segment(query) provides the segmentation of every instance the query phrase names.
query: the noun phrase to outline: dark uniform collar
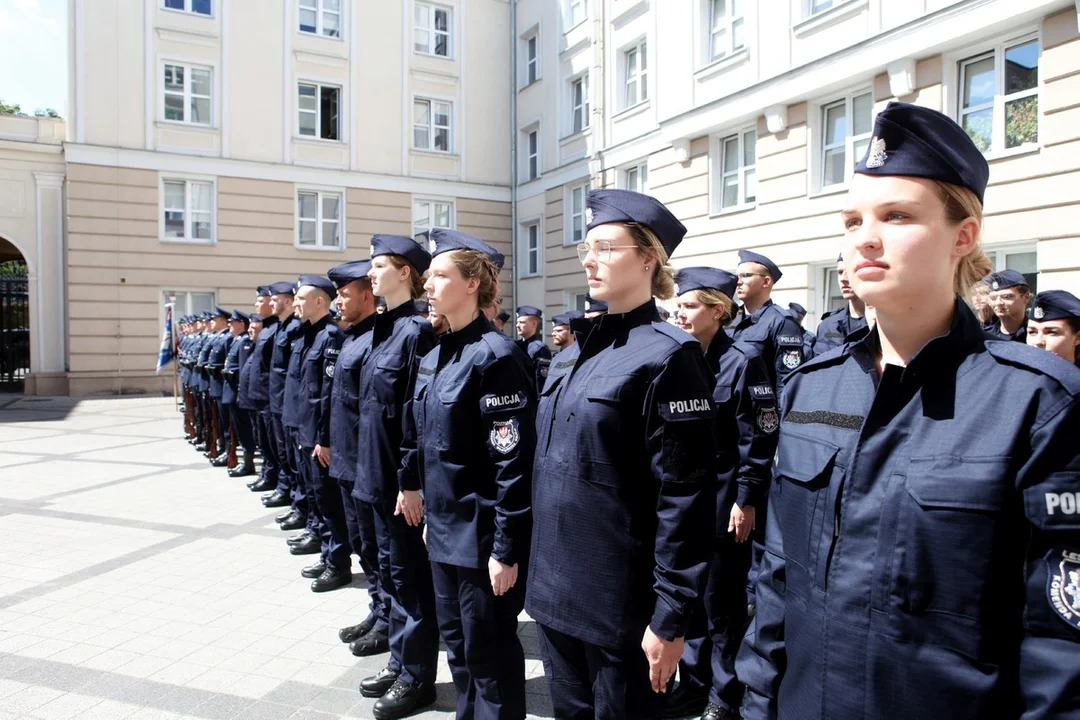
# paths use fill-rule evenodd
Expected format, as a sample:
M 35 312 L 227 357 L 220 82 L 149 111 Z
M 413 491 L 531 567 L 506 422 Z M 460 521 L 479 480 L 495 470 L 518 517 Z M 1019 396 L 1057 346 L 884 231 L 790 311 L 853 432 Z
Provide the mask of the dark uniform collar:
M 346 336 L 352 337 L 356 337 L 361 335 L 373 328 L 380 313 L 373 313 L 363 320 L 348 327 L 345 331 Z
M 760 307 L 750 315 L 745 315 L 745 305 L 742 312 L 744 313 L 737 326 L 740 326 L 749 321 L 750 324 L 755 324 L 760 320 L 768 309 L 774 305 L 773 301 L 769 299 Z
M 718 364 L 719 360 L 726 352 L 730 346 L 734 344 L 734 340 L 721 328 L 712 339 L 708 347 L 705 351 L 705 357 L 710 367 L 714 367 Z
M 951 326 L 948 332 L 932 339 L 908 362 L 903 372 L 903 379 L 914 379 L 931 373 L 936 374 L 947 368 L 956 368 L 965 357 L 984 345 L 983 329 L 975 315 L 960 298 L 956 298 Z M 880 340 L 875 323 L 874 329 L 850 347 L 852 354 L 865 371 L 876 370 L 876 358 L 880 351 Z
M 493 327 L 481 311 L 478 317 L 466 326 L 457 331 L 450 330 L 440 337 L 440 347 L 447 352 L 452 352 L 477 339 Z
M 307 321 L 303 322 L 306 326 L 305 331 L 312 336 L 316 335 L 319 332 L 331 321 L 331 315 L 327 314 L 314 323 Z
M 409 300 L 391 310 L 388 310 L 381 314 L 377 313 L 374 322 L 374 332 L 376 336 L 376 342 L 381 342 L 392 330 L 394 325 L 398 319 L 420 314 L 413 301 Z
M 275 315 L 271 315 L 263 320 L 263 326 L 264 328 L 279 322 L 279 318 Z
M 643 324 L 661 321 L 654 299 L 650 299 L 643 304 L 625 313 L 608 313 L 597 318 L 593 325 L 593 331 L 598 331 L 612 333 L 628 330 Z

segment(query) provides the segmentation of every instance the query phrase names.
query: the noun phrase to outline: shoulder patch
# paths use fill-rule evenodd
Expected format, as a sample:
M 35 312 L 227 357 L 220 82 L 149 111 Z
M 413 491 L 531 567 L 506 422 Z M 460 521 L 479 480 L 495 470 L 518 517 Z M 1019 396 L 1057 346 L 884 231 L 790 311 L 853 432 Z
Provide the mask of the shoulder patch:
M 1080 373 L 1076 372 L 1076 368 L 1052 353 L 1016 342 L 986 342 L 985 346 L 988 353 L 1000 362 L 1024 368 L 1052 378 L 1058 382 L 1068 393 L 1074 396 L 1080 395 Z
M 787 335 L 780 335 L 778 338 L 778 343 L 782 345 L 800 345 L 801 347 L 803 341 L 801 336 Z
M 511 355 L 515 346 L 514 341 L 509 338 L 505 335 L 495 330 L 490 330 L 492 331 L 483 333 L 482 337 L 485 343 L 491 350 L 495 358 L 499 358 L 506 357 Z
M 775 400 L 775 393 L 773 387 L 768 384 L 761 384 L 748 386 L 752 399 L 762 401 L 771 400 Z
M 524 409 L 528 403 L 528 398 L 525 392 L 520 390 L 512 393 L 498 395 L 496 394 L 488 394 L 481 397 L 480 402 L 481 414 L 487 414 L 501 412 L 514 411 Z
M 1075 629 L 1080 631 L 1080 552 L 1062 548 L 1055 548 L 1047 557 L 1047 594 L 1049 602 L 1055 613 L 1065 622 Z

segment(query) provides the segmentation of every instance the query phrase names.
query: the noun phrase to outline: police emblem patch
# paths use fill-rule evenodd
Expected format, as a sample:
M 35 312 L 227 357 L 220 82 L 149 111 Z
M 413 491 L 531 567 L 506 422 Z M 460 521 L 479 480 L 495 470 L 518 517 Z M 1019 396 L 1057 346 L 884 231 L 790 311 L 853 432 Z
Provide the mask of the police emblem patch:
M 1040 306 L 1036 306 L 1033 311 L 1033 316 L 1035 320 L 1040 320 L 1044 317 L 1045 313 L 1044 308 Z
M 998 281 L 993 281 L 991 286 L 992 290 L 996 290 L 995 291 L 1000 289 Z
M 759 429 L 766 434 L 772 434 L 779 428 L 779 416 L 776 406 L 761 407 L 757 412 L 757 424 Z
M 1050 603 L 1056 613 L 1072 627 L 1080 629 L 1080 552 L 1056 548 L 1050 555 L 1047 561 L 1047 592 Z
M 332 378 L 334 377 L 335 368 L 335 364 L 327 364 L 325 369 L 325 373 L 327 377 Z
M 783 352 L 782 362 L 785 367 L 789 369 L 794 369 L 800 366 L 802 359 L 801 352 L 798 350 L 791 350 Z
M 492 428 L 489 438 L 490 443 L 495 450 L 504 455 L 510 453 L 517 445 L 520 439 L 520 434 L 518 430 L 518 422 L 513 418 L 509 420 L 494 422 Z
M 585 217 L 586 225 L 592 224 L 593 219 L 593 212 L 592 208 L 585 208 Z
M 866 167 L 872 169 L 878 168 L 884 165 L 888 157 L 886 150 L 886 145 L 884 139 L 874 137 L 869 148 L 866 163 Z

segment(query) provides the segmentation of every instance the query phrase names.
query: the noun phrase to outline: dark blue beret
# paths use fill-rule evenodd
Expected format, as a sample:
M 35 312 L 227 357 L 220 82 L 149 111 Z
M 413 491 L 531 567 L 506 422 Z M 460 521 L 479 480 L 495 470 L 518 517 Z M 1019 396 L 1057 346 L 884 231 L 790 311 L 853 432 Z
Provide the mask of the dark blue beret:
M 589 190 L 586 200 L 586 221 L 588 229 L 607 223 L 620 223 L 633 222 L 646 226 L 657 236 L 669 257 L 681 242 L 686 233 L 686 228 L 665 206 L 653 197 L 628 190 L 610 189 Z
M 258 322 L 260 323 L 265 321 L 269 316 L 264 316 L 256 314 L 251 314 L 247 317 L 250 323 L 254 323 Z
M 518 317 L 529 316 L 534 316 L 540 319 L 544 316 L 542 310 L 534 306 L 528 305 L 524 305 L 517 308 L 517 313 Z
M 219 317 L 228 320 L 231 318 L 231 313 L 227 310 L 217 305 L 214 310 L 214 316 Z
M 569 325 L 572 320 L 584 318 L 584 312 L 576 310 L 572 310 L 557 315 L 553 317 L 552 322 L 553 326 Z
M 290 281 L 281 281 L 269 285 L 270 295 L 295 295 L 296 287 L 294 283 Z
M 738 254 L 740 264 L 749 262 L 763 265 L 766 269 L 772 278 L 774 283 L 779 281 L 782 276 L 782 273 L 776 264 L 764 255 L 751 251 L 745 250 L 741 250 Z
M 1051 290 L 1038 293 L 1033 302 L 1032 319 L 1038 322 L 1067 319 L 1080 319 L 1080 300 L 1073 294 L 1063 290 Z
M 504 255 L 480 239 L 468 234 L 455 230 L 443 228 L 433 228 L 430 232 L 430 239 L 434 246 L 434 251 L 430 254 L 434 257 L 445 252 L 456 250 L 471 250 L 481 252 L 488 256 L 496 267 L 501 270 L 505 261 Z
M 340 288 L 349 283 L 366 277 L 371 268 L 371 264 L 370 260 L 358 260 L 344 263 L 331 268 L 327 273 L 329 279 L 335 288 Z
M 789 309 L 799 315 L 806 315 L 807 313 L 806 309 L 798 303 L 793 302 L 788 305 Z
M 656 307 L 658 313 L 661 319 L 665 321 L 669 319 L 671 314 L 669 310 L 665 307 L 661 305 L 657 304 Z
M 422 299 L 418 299 L 413 301 L 416 309 L 418 313 L 423 314 L 429 314 L 431 310 L 429 302 Z
M 608 305 L 606 301 L 591 298 L 591 294 L 587 293 L 585 298 L 586 312 L 608 312 Z
M 991 290 L 997 291 L 1019 286 L 1027 286 L 1029 281 L 1017 270 L 1007 269 L 991 274 L 987 280 Z
M 269 296 L 274 293 L 272 293 L 270 285 L 261 285 L 256 288 L 256 292 L 258 296 Z
M 317 275 L 301 275 L 297 282 L 297 288 L 305 286 L 311 286 L 323 291 L 333 297 L 336 293 L 336 289 L 333 283 L 325 277 Z
M 509 312 L 505 310 L 501 310 L 495 317 L 504 323 L 508 322 L 512 318 Z
M 248 314 L 244 313 L 237 309 L 234 309 L 231 314 L 230 318 L 230 322 L 235 321 L 239 322 L 243 322 L 246 324 L 250 322 L 250 318 Z
M 736 275 L 721 269 L 704 266 L 696 266 L 681 269 L 677 271 L 674 278 L 680 295 L 690 291 L 703 289 L 719 291 L 730 299 L 734 298 L 738 279 Z
M 374 234 L 371 241 L 371 257 L 386 255 L 395 255 L 402 256 L 412 264 L 419 273 L 424 273 L 430 265 L 431 255 L 412 238 L 402 236 L 383 234 Z
M 891 102 L 876 117 L 872 139 L 866 154 L 855 167 L 855 173 L 878 176 L 904 176 L 919 177 L 965 187 L 973 191 L 982 203 L 989 176 L 989 168 L 986 159 L 963 129 L 949 117 L 933 109 L 900 102 Z
M 204 322 L 212 320 L 214 316 L 210 311 L 204 311 L 201 316 L 201 318 Z

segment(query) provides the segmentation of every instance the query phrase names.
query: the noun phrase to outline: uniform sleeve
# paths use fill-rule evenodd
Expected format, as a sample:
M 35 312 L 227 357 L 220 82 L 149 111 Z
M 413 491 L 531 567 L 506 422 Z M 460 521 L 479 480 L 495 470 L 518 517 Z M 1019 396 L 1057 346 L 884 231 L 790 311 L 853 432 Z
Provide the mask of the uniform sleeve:
M 316 442 L 321 446 L 325 448 L 330 446 L 330 429 L 334 374 L 344 338 L 342 333 L 334 332 L 329 334 L 322 353 L 321 384 L 319 398 L 319 410 Z
M 418 435 L 415 417 L 415 410 L 416 400 L 415 395 L 418 376 L 421 370 L 418 356 L 411 365 L 410 374 L 405 396 L 405 401 L 402 408 L 402 439 L 401 443 L 402 457 L 401 464 L 398 470 L 398 485 L 400 491 L 419 491 L 422 487 L 420 471 L 420 459 L 418 445 Z
M 739 507 L 760 506 L 768 487 L 771 473 L 772 460 L 776 450 L 779 424 L 779 414 L 776 396 L 763 361 L 758 357 L 749 357 L 745 369 L 736 386 L 739 399 L 736 415 L 740 436 L 739 446 L 740 452 L 737 479 L 738 487 L 736 501 Z
M 1080 456 L 1077 452 L 1077 429 L 1080 425 L 1080 403 L 1073 397 L 1047 421 L 1032 430 L 1031 457 L 1018 474 L 1029 531 L 1024 568 L 1026 592 L 1020 660 L 1020 682 L 1026 710 L 1024 718 L 1075 718 L 1080 710 L 1080 662 L 1080 568 Z
M 773 337 L 776 349 L 775 364 L 776 386 L 778 390 L 788 375 L 810 358 L 806 357 L 802 329 L 795 320 L 783 315 L 775 325 Z
M 531 479 L 536 439 L 535 434 L 536 397 L 532 379 L 523 363 L 511 355 L 500 358 L 484 370 L 480 382 L 480 404 L 481 430 L 485 435 L 488 455 L 494 465 L 496 487 L 495 508 L 495 529 L 492 557 L 508 565 L 527 560 L 531 533 Z
M 695 601 L 702 593 L 715 542 L 716 469 L 713 390 L 715 378 L 706 365 L 700 348 L 688 345 L 675 352 L 652 383 L 646 401 L 646 432 L 653 475 L 660 481 L 657 503 L 657 529 L 654 546 L 655 563 L 654 588 L 657 598 L 650 626 L 657 636 L 669 641 L 685 636 Z

